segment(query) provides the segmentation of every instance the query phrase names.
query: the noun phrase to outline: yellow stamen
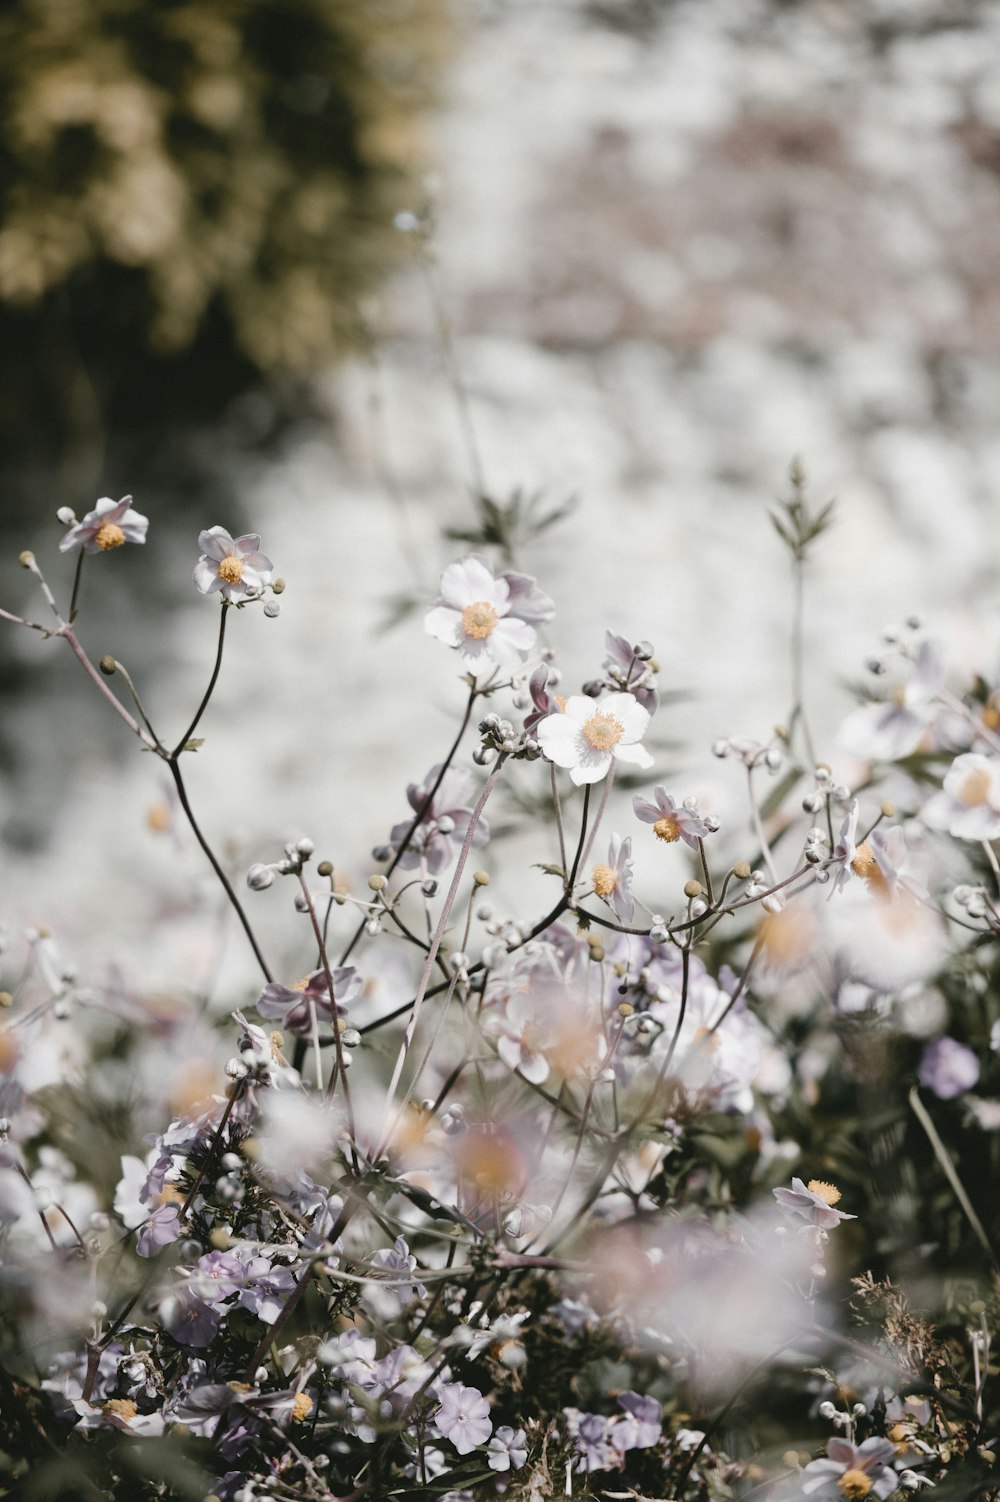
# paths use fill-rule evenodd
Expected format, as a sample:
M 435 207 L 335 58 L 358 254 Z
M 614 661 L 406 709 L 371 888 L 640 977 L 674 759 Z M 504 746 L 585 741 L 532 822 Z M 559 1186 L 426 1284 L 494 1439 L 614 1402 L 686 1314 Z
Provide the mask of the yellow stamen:
M 311 977 L 307 975 L 293 984 L 289 989 L 296 991 L 305 991 L 309 984 Z
M 493 632 L 499 620 L 498 614 L 493 605 L 486 601 L 479 601 L 466 606 L 462 612 L 462 626 L 466 635 L 477 640 L 488 638 Z
M 313 1401 L 309 1395 L 303 1392 L 295 1397 L 291 1410 L 292 1419 L 296 1422 L 302 1422 L 309 1416 L 314 1406 Z
M 853 873 L 864 880 L 871 880 L 879 874 L 879 867 L 874 853 L 869 843 L 865 841 L 856 848 L 856 853 L 850 864 Z
M 670 815 L 665 815 L 656 821 L 653 826 L 653 831 L 657 838 L 669 843 L 677 841 L 681 833 L 680 825 L 677 819 Z
M 873 1483 L 871 1477 L 864 1472 L 856 1469 L 849 1469 L 843 1474 L 838 1482 L 838 1488 L 846 1498 L 852 1499 L 852 1502 L 858 1502 L 870 1493 Z
M 127 1399 L 109 1399 L 102 1405 L 104 1413 L 126 1420 L 132 1420 L 137 1415 L 137 1406 L 134 1401 Z
M 126 542 L 125 534 L 121 527 L 112 522 L 105 522 L 95 534 L 94 540 L 101 550 L 111 550 L 119 547 Z
M 624 734 L 624 725 L 616 718 L 607 712 L 597 711 L 585 722 L 582 728 L 583 738 L 591 748 L 601 752 L 611 751 L 621 740 Z
M 168 1182 L 164 1184 L 157 1197 L 160 1206 L 172 1204 L 183 1204 L 185 1196 L 176 1184 Z
M 227 584 L 233 585 L 241 581 L 244 571 L 245 565 L 242 559 L 234 556 L 227 556 L 219 562 L 216 575 Z
M 602 898 L 608 896 L 615 890 L 616 882 L 615 874 L 612 868 L 606 864 L 598 864 L 593 870 L 593 883 L 595 893 Z
M 808 1182 L 807 1189 L 818 1197 L 831 1207 L 837 1204 L 841 1198 L 841 1192 L 833 1185 L 827 1182 L 813 1179 Z
M 991 784 L 991 778 L 989 772 L 982 768 L 975 768 L 963 778 L 958 790 L 958 800 L 966 807 L 975 807 L 983 805 L 987 801 Z

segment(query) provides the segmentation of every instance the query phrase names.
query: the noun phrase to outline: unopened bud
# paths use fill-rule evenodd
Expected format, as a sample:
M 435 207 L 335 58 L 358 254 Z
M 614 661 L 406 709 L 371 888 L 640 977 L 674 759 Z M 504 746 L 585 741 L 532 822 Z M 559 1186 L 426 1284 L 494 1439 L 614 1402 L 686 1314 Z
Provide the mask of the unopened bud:
M 269 618 L 277 618 L 280 614 L 281 607 L 277 601 L 269 600 L 264 604 L 263 611 L 264 615 Z
M 483 887 L 490 885 L 491 880 L 490 873 L 480 869 L 473 872 L 473 881 L 476 886 Z
M 770 914 L 777 914 L 783 911 L 783 904 L 778 896 L 772 894 L 762 899 L 761 905 L 764 910 Z
M 590 959 L 598 963 L 605 958 L 605 950 L 603 945 L 598 941 L 590 944 L 589 949 Z
M 18 561 L 21 567 L 27 569 L 33 569 L 36 565 L 36 561 L 34 553 L 30 550 L 24 550 L 19 554 Z
M 886 800 L 881 803 L 880 807 L 880 811 L 883 817 L 890 818 L 894 816 L 896 812 L 896 806 L 893 802 Z
M 303 860 L 308 860 L 313 855 L 315 847 L 312 840 L 304 837 L 297 841 L 295 847 L 296 851 Z
M 702 895 L 704 889 L 698 880 L 692 879 L 685 883 L 683 890 L 685 896 L 691 900 Z
M 319 863 L 317 867 L 317 873 L 322 877 L 328 877 L 333 874 L 334 868 L 330 861 L 324 860 Z
M 421 882 L 420 889 L 422 893 L 425 897 L 431 898 L 436 895 L 438 888 L 438 882 L 434 877 L 429 877 Z
M 77 519 L 74 512 L 70 506 L 62 506 L 56 511 L 56 516 L 60 523 L 65 526 L 71 526 L 75 524 Z
M 0 991 L 0 1008 L 7 1009 L 13 1004 L 13 995 L 8 991 Z
M 272 582 L 271 587 L 272 591 L 275 595 L 279 595 L 283 593 L 286 587 L 286 582 L 283 578 L 279 577 Z
M 740 880 L 746 880 L 750 878 L 751 874 L 751 869 L 748 862 L 744 860 L 736 863 L 732 868 L 734 876 Z
M 105 655 L 100 659 L 99 664 L 100 671 L 106 676 L 111 676 L 117 671 L 117 663 L 113 656 Z
M 247 885 L 253 890 L 261 891 L 267 888 L 274 883 L 274 871 L 259 862 L 250 867 L 246 876 Z
M 369 889 L 376 892 L 384 890 L 387 885 L 386 877 L 379 873 L 376 873 L 368 877 L 367 884 Z

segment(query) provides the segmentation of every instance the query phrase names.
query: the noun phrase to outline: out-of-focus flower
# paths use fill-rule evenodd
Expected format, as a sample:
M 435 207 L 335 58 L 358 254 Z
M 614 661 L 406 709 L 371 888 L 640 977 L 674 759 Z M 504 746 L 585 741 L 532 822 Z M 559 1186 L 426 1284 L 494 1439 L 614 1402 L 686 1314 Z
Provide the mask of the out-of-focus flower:
M 873 1437 L 856 1446 L 846 1439 L 834 1438 L 827 1442 L 827 1458 L 810 1462 L 801 1472 L 801 1486 L 803 1494 L 819 1498 L 835 1498 L 839 1502 L 859 1502 L 870 1494 L 882 1499 L 889 1497 L 899 1484 L 899 1478 L 889 1464 L 896 1454 L 895 1446 L 889 1439 Z
M 202 594 L 220 592 L 231 604 L 258 597 L 271 581 L 273 565 L 270 559 L 260 551 L 260 535 L 248 534 L 235 539 L 220 525 L 199 533 L 199 545 L 203 552 L 194 570 L 194 583 Z
M 131 508 L 132 496 L 128 495 L 116 502 L 107 497 L 99 499 L 94 509 L 86 514 L 82 521 L 69 528 L 60 542 L 60 552 L 66 552 L 77 549 L 90 553 L 114 550 L 128 542 L 143 544 L 146 539 L 149 519 Z
M 656 1399 L 628 1390 L 618 1395 L 618 1402 L 626 1413 L 612 1424 L 610 1437 L 613 1447 L 622 1454 L 630 1449 L 649 1448 L 658 1443 L 662 1433 L 662 1406 Z
M 476 677 L 486 676 L 497 667 L 518 667 L 534 644 L 537 635 L 532 623 L 549 619 L 555 610 L 551 602 L 527 575 L 505 574 L 495 577 L 487 561 L 472 555 L 447 567 L 441 577 L 439 602 L 425 616 L 425 631 L 459 651 L 465 668 Z
M 695 810 L 677 802 L 659 785 L 654 788 L 653 800 L 645 799 L 638 795 L 633 798 L 633 811 L 638 819 L 653 826 L 653 831 L 657 838 L 667 843 L 672 843 L 681 840 L 697 851 L 698 840 L 707 836 L 710 832 L 708 826 Z
M 923 808 L 921 817 L 931 828 L 945 829 L 955 838 L 982 841 L 1000 838 L 1000 758 L 986 756 L 976 753 L 966 753 L 957 757 L 944 778 L 942 791 L 931 797 Z
M 916 749 L 936 712 L 935 698 L 944 680 L 944 667 L 937 645 L 926 639 L 917 650 L 914 669 L 908 681 L 886 701 L 862 706 L 848 715 L 841 728 L 839 742 L 849 753 L 865 760 L 892 761 L 908 755 Z
M 430 874 L 436 874 L 455 858 L 465 838 L 472 813 L 469 803 L 477 790 L 473 775 L 462 768 L 450 768 L 445 774 L 431 802 L 426 809 L 399 864 L 403 870 L 419 866 L 423 857 Z M 421 783 L 407 785 L 407 798 L 415 813 L 422 808 L 441 771 L 441 764 L 435 764 Z M 480 818 L 473 836 L 472 845 L 479 848 L 489 841 L 489 827 L 485 819 Z M 390 844 L 399 847 L 412 821 L 406 820 L 394 825 L 390 833 Z
M 501 1426 L 489 1440 L 487 1459 L 491 1469 L 498 1471 L 507 1471 L 513 1469 L 519 1469 L 526 1463 L 527 1457 L 526 1435 L 523 1429 L 515 1430 L 507 1426 Z
M 634 915 L 635 903 L 632 892 L 634 862 L 631 858 L 631 837 L 622 838 L 619 834 L 613 832 L 609 845 L 607 863 L 600 863 L 594 867 L 593 874 L 594 892 L 608 903 L 621 923 L 630 924 Z
M 179 1239 L 181 1233 L 180 1208 L 176 1203 L 168 1203 L 158 1207 L 144 1223 L 137 1239 L 136 1250 L 141 1257 L 154 1257 L 160 1248 Z
M 340 1016 L 345 1013 L 350 1003 L 360 992 L 362 985 L 361 977 L 352 965 L 332 969 L 335 1001 L 331 999 L 326 970 L 316 970 L 292 987 L 274 981 L 264 988 L 257 1002 L 257 1009 L 263 1016 L 279 1020 L 282 1030 L 307 1037 L 312 1029 L 310 1003 L 319 1021 L 331 1022 L 335 1013 Z
M 974 1051 L 947 1035 L 932 1042 L 924 1051 L 918 1067 L 918 1078 L 921 1085 L 930 1090 L 941 1099 L 951 1100 L 970 1089 L 977 1083 L 980 1073 L 980 1065 Z
M 835 1186 L 819 1180 L 810 1180 L 807 1186 L 800 1178 L 793 1177 L 791 1189 L 781 1187 L 773 1190 L 775 1200 L 785 1209 L 824 1230 L 832 1229 L 843 1220 L 858 1218 L 834 1208 L 841 1198 L 840 1192 Z
M 600 1415 L 591 1413 L 578 1414 L 575 1410 L 565 1410 L 570 1431 L 574 1438 L 574 1446 L 576 1457 L 575 1469 L 585 1473 L 612 1468 L 621 1464 L 621 1458 L 610 1444 L 608 1419 Z
M 445 1383 L 439 1389 L 439 1406 L 434 1415 L 435 1422 L 442 1435 L 452 1443 L 459 1454 L 468 1454 L 489 1439 L 492 1429 L 488 1402 L 478 1389 L 458 1383 Z
M 536 734 L 545 756 L 556 765 L 570 770 L 571 780 L 578 785 L 597 782 L 605 777 L 614 761 L 645 768 L 652 766 L 653 758 L 639 743 L 649 723 L 649 714 L 631 694 L 615 693 L 597 702 L 581 694 L 568 698 L 563 712 L 547 716 L 538 725 Z

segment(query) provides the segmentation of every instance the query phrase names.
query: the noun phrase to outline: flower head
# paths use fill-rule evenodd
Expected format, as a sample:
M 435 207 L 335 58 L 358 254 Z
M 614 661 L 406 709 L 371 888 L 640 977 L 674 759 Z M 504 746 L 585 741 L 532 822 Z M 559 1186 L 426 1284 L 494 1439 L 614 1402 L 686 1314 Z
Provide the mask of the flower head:
M 615 832 L 610 839 L 607 862 L 596 865 L 593 872 L 593 881 L 595 893 L 610 905 L 621 923 L 630 924 L 634 913 L 635 903 L 632 894 L 632 886 L 634 862 L 631 858 L 631 837 L 623 838 Z
M 555 611 L 551 601 L 538 589 L 531 577 L 510 572 L 495 577 L 487 561 L 472 555 L 447 567 L 441 576 L 440 599 L 425 617 L 425 630 L 432 636 L 457 649 L 467 670 L 476 677 L 488 676 L 498 667 L 516 667 L 524 660 L 536 640 L 535 623 L 549 619 Z
M 907 683 L 884 701 L 865 705 L 853 711 L 842 724 L 839 740 L 846 751 L 862 759 L 888 761 L 907 756 L 917 748 L 936 713 L 936 697 L 944 680 L 944 665 L 936 644 L 925 640 L 916 651 L 913 671 Z
M 434 1416 L 438 1428 L 443 1436 L 450 1440 L 459 1454 L 467 1454 L 488 1440 L 492 1432 L 492 1423 L 489 1412 L 489 1404 L 479 1390 L 459 1383 L 442 1384 L 439 1390 L 440 1404 Z
M 538 724 L 536 735 L 545 756 L 558 766 L 569 769 L 572 781 L 578 785 L 597 782 L 605 777 L 614 760 L 647 769 L 652 765 L 652 757 L 639 743 L 649 723 L 649 714 L 630 693 L 614 693 L 597 702 L 583 695 L 570 696 L 562 712 L 549 715 Z
M 107 497 L 99 499 L 94 509 L 86 514 L 82 521 L 70 527 L 60 542 L 60 551 L 65 552 L 77 549 L 90 553 L 114 550 L 128 542 L 145 543 L 149 519 L 131 508 L 132 498 L 129 494 L 116 502 Z
M 496 1471 L 518 1470 L 527 1462 L 527 1449 L 525 1431 L 519 1428 L 515 1430 L 507 1426 L 500 1426 L 489 1441 L 487 1458 L 489 1467 Z
M 947 1100 L 953 1099 L 969 1090 L 977 1083 L 980 1073 L 980 1064 L 974 1051 L 951 1037 L 943 1036 L 928 1045 L 923 1052 L 918 1068 L 918 1078 L 921 1085 L 930 1090 L 940 1099 Z
M 442 768 L 439 764 L 432 767 L 421 784 L 409 784 L 406 797 L 415 813 L 425 809 L 399 865 L 403 869 L 417 868 L 423 858 L 430 873 L 436 874 L 450 863 L 459 850 L 467 832 L 472 812 L 470 805 L 476 790 L 475 778 L 462 768 L 450 768 L 444 775 L 430 803 L 424 808 L 429 791 L 437 781 Z M 401 845 L 412 821 L 406 820 L 394 825 L 390 833 L 390 843 L 395 846 Z M 473 835 L 473 846 L 484 846 L 489 838 L 489 825 L 481 818 Z
M 836 1499 L 836 1502 L 859 1502 L 870 1494 L 883 1500 L 898 1488 L 899 1478 L 888 1463 L 895 1457 L 896 1449 L 890 1440 L 873 1436 L 857 1447 L 846 1439 L 834 1438 L 827 1442 L 827 1458 L 810 1462 L 802 1471 L 802 1491 L 807 1496 Z
M 652 802 L 637 795 L 633 800 L 633 812 L 641 821 L 652 825 L 654 834 L 661 840 L 671 844 L 680 839 L 697 851 L 699 840 L 709 834 L 709 827 L 696 811 L 678 803 L 661 786 L 656 786 Z
M 1000 838 L 1000 758 L 967 752 L 957 757 L 944 778 L 942 791 L 929 799 L 922 812 L 923 819 L 931 828 L 945 829 L 955 838 L 980 841 Z
M 227 602 L 236 603 L 258 597 L 270 582 L 273 568 L 271 560 L 259 551 L 261 538 L 258 534 L 248 534 L 235 539 L 220 525 L 199 533 L 199 545 L 203 551 L 194 571 L 194 583 L 203 595 L 221 591 Z
M 774 1198 L 783 1208 L 824 1230 L 832 1229 L 843 1220 L 857 1218 L 834 1208 L 841 1196 L 835 1186 L 819 1180 L 810 1180 L 808 1185 L 795 1176 L 792 1180 L 792 1189 L 778 1188 L 773 1190 Z
M 283 1030 L 305 1036 L 311 1031 L 311 1004 L 318 1020 L 331 1021 L 335 1014 L 342 1015 L 361 989 L 362 980 L 352 965 L 332 969 L 335 1001 L 331 1001 L 330 990 L 325 969 L 314 971 L 293 987 L 274 982 L 265 987 L 257 1003 L 257 1009 L 263 1016 L 278 1019 Z
M 625 638 L 609 630 L 605 634 L 606 656 L 602 664 L 611 687 L 632 693 L 651 714 L 655 713 L 659 702 L 655 672 L 656 664 L 650 660 L 651 649 L 645 643 L 634 646 Z

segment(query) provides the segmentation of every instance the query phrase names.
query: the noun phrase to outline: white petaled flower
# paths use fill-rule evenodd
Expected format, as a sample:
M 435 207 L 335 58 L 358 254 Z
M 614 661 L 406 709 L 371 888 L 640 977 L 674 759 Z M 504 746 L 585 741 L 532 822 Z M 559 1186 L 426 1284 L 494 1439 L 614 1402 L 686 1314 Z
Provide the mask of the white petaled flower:
M 441 576 L 440 599 L 425 617 L 425 631 L 457 650 L 466 669 L 477 678 L 490 674 L 498 667 L 513 668 L 522 664 L 537 638 L 533 622 L 549 619 L 553 613 L 552 603 L 527 576 L 506 573 L 496 577 L 486 561 L 474 555 L 449 565 Z
M 957 757 L 944 778 L 942 791 L 929 799 L 922 812 L 923 819 L 931 828 L 945 829 L 955 838 L 983 841 L 1000 838 L 1000 758 L 986 756 L 976 753 L 966 753 Z
M 834 1185 L 818 1180 L 810 1180 L 807 1186 L 800 1178 L 793 1177 L 791 1190 L 783 1187 L 772 1190 L 775 1199 L 781 1207 L 824 1230 L 832 1229 L 845 1219 L 853 1219 L 858 1217 L 833 1208 L 841 1198 L 840 1192 Z
M 271 560 L 260 551 L 260 535 L 248 534 L 235 539 L 222 526 L 215 526 L 200 533 L 198 541 L 203 553 L 194 570 L 194 583 L 202 594 L 220 592 L 231 604 L 258 597 L 271 581 L 273 566 Z
M 710 833 L 709 827 L 697 812 L 682 805 L 678 805 L 662 786 L 656 786 L 652 801 L 637 795 L 633 800 L 633 811 L 638 819 L 653 826 L 653 831 L 657 838 L 669 843 L 681 840 L 697 851 L 699 841 Z
M 827 1458 L 810 1462 L 801 1472 L 801 1487 L 803 1494 L 818 1498 L 830 1497 L 842 1502 L 859 1502 L 870 1494 L 880 1499 L 888 1498 L 899 1486 L 899 1478 L 889 1463 L 895 1458 L 896 1448 L 891 1440 L 873 1436 L 856 1447 L 848 1439 L 834 1438 L 827 1442 Z
M 649 723 L 650 715 L 630 693 L 613 693 L 598 701 L 582 695 L 574 695 L 567 700 L 563 712 L 547 716 L 538 724 L 535 734 L 546 758 L 558 766 L 570 770 L 571 780 L 578 785 L 597 782 L 606 776 L 614 760 L 646 769 L 653 765 L 653 758 L 639 743 Z
M 936 698 L 945 678 L 944 665 L 936 644 L 925 640 L 917 650 L 913 671 L 907 683 L 883 701 L 862 706 L 847 716 L 841 728 L 839 739 L 842 746 L 851 754 L 865 760 L 892 761 L 908 755 L 915 751 L 936 713 Z
M 595 893 L 610 905 L 620 922 L 624 924 L 630 924 L 634 914 L 635 904 L 632 892 L 634 862 L 631 858 L 631 837 L 623 838 L 615 832 L 610 839 L 607 863 L 599 863 L 594 868 L 592 876 Z
M 60 551 L 65 552 L 77 549 L 90 553 L 114 550 L 128 542 L 143 544 L 146 539 L 149 519 L 131 508 L 132 496 L 128 495 L 116 502 L 105 496 L 98 500 L 94 509 L 86 514 L 82 521 L 69 528 L 60 543 Z

